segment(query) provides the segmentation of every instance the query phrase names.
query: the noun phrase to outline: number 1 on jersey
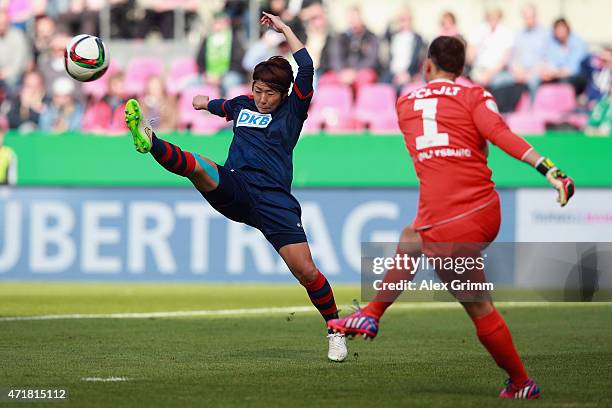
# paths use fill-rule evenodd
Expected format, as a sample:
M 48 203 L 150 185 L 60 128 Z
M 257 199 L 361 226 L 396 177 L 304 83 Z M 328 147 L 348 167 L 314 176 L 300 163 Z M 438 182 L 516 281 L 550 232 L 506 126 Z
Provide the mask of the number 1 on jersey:
M 430 99 L 416 99 L 414 103 L 414 111 L 422 111 L 423 127 L 423 135 L 416 137 L 416 149 L 420 150 L 432 147 L 445 146 L 449 146 L 449 137 L 447 133 L 438 133 L 438 124 L 436 120 L 438 98 L 432 98 Z

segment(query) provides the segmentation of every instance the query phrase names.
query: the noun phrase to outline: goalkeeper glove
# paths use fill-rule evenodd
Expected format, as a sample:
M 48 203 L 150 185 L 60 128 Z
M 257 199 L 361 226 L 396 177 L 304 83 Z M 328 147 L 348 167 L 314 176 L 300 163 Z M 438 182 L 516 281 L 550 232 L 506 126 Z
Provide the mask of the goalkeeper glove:
M 558 192 L 558 201 L 562 207 L 566 205 L 574 193 L 575 187 L 573 179 L 560 170 L 555 165 L 550 159 L 541 157 L 536 164 L 536 169 L 547 178 L 549 182 Z

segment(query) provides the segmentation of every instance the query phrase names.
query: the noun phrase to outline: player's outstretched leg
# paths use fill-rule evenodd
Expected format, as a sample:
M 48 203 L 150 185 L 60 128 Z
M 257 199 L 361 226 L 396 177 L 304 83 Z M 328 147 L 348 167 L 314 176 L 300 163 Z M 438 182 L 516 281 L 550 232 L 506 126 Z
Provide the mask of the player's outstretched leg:
M 185 152 L 177 146 L 156 137 L 151 125 L 144 117 L 138 103 L 135 99 L 131 99 L 126 102 L 125 115 L 126 124 L 133 138 L 134 146 L 139 153 L 151 153 L 155 160 L 167 170 L 175 174 L 189 178 L 198 190 L 206 192 L 215 189 L 219 181 L 219 174 L 215 163 L 195 153 Z
M 284 246 L 279 249 L 279 253 L 293 274 L 304 287 L 312 303 L 317 309 L 326 322 L 338 318 L 338 311 L 331 286 L 326 278 L 315 265 L 312 259 L 309 247 L 305 241 L 301 243 L 289 244 Z M 348 354 L 345 335 L 341 333 L 336 333 L 329 331 L 327 336 L 329 345 L 328 354 L 328 358 L 333 361 L 340 362 L 344 361 Z
M 510 331 L 503 318 L 495 308 L 492 303 L 484 302 L 461 302 L 474 323 L 479 340 L 491 355 L 499 367 L 506 371 L 510 377 L 507 381 L 507 386 L 499 393 L 499 398 L 528 399 L 537 399 L 540 395 L 540 389 L 534 380 L 529 377 L 515 348 Z
M 335 332 L 343 333 L 349 336 L 354 336 L 358 335 L 367 338 L 374 339 L 378 332 L 380 319 L 387 309 L 401 294 L 402 290 L 385 290 L 378 291 L 374 299 L 364 308 L 360 309 L 346 317 L 341 319 L 335 319 L 328 321 L 328 327 Z M 396 255 L 402 256 L 407 255 L 413 257 L 417 257 L 421 255 L 421 247 L 422 243 L 418 232 L 411 227 L 407 227 L 402 232 L 396 252 Z M 387 284 L 413 280 L 414 276 L 410 269 L 401 269 L 391 268 L 386 273 L 383 280 L 383 285 L 388 288 Z

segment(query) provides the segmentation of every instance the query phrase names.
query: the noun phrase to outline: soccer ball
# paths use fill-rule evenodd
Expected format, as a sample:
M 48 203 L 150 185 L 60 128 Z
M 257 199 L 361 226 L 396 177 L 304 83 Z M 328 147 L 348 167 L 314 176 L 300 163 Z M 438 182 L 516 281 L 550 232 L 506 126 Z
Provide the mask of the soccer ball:
M 67 45 L 65 50 L 64 57 L 65 67 L 67 72 L 70 76 L 78 81 L 87 82 L 95 80 L 101 77 L 108 69 L 110 59 L 107 47 L 100 38 L 90 35 L 83 34 L 73 37 Z

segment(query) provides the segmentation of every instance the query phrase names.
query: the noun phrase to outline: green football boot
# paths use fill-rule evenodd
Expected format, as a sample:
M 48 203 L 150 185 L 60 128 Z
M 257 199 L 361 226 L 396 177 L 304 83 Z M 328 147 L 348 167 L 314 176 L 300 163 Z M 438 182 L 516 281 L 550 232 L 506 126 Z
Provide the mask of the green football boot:
M 129 99 L 126 104 L 125 111 L 125 118 L 126 124 L 133 138 L 134 145 L 137 151 L 141 153 L 148 153 L 152 146 L 153 130 L 146 120 L 144 120 L 139 104 L 135 99 Z

